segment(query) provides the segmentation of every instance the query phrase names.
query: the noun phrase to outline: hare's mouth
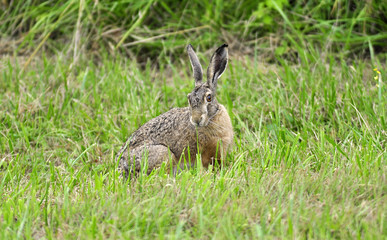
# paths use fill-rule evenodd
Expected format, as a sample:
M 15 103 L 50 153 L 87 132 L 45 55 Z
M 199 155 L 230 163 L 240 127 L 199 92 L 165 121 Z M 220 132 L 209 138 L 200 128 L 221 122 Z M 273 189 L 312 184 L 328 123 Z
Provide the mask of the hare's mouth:
M 190 117 L 190 121 L 193 126 L 198 127 L 203 127 L 207 126 L 209 122 L 207 118 L 206 117 L 202 117 L 199 121 L 194 121 L 192 117 Z

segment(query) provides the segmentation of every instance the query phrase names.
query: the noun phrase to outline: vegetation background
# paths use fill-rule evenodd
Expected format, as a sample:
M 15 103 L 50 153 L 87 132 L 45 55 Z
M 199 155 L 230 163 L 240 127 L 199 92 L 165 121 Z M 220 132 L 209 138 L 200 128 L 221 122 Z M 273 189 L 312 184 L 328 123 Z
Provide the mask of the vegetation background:
M 199 1 L 125 0 L 109 1 L 87 0 L 44 1 L 38 0 L 1 0 L 0 8 L 0 239 L 100 238 L 237 239 L 243 238 L 294 239 L 383 239 L 387 237 L 386 91 L 387 35 L 387 2 L 383 0 L 325 0 Z M 230 65 L 220 81 L 218 99 L 229 111 L 235 131 L 235 143 L 224 169 L 205 170 L 200 167 L 170 177 L 163 168 L 124 183 L 120 178 L 114 156 L 127 137 L 141 124 L 173 107 L 187 106 L 186 94 L 192 90 L 193 82 L 184 46 L 193 44 L 203 63 L 207 63 L 211 53 L 222 43 L 229 43 Z

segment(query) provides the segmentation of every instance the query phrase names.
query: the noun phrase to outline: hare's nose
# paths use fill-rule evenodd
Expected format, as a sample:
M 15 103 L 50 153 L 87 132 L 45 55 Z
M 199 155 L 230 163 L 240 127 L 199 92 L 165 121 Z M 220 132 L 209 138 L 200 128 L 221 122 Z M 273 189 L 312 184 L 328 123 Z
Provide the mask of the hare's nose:
M 200 126 L 204 126 L 205 118 L 204 114 L 203 116 L 202 114 L 199 120 L 198 118 L 197 125 Z
M 202 122 L 204 118 L 202 115 L 200 118 L 195 118 L 194 121 L 196 125 L 200 125 L 201 121 Z
M 205 116 L 203 115 L 202 114 L 199 118 L 199 116 L 195 117 L 190 117 L 190 119 L 191 123 L 195 126 L 202 126 L 205 120 Z

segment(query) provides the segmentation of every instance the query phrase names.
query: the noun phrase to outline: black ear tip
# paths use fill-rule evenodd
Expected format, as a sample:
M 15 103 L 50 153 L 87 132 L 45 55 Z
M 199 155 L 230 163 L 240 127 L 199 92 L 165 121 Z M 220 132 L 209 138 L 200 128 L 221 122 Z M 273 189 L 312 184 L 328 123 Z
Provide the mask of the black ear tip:
M 189 49 L 193 49 L 193 46 L 190 44 L 188 44 L 186 50 L 187 48 L 187 52 Z
M 223 44 L 223 45 L 219 47 L 216 51 L 217 54 L 218 52 L 218 54 L 224 51 L 227 52 L 227 50 L 226 50 L 228 46 L 227 44 Z

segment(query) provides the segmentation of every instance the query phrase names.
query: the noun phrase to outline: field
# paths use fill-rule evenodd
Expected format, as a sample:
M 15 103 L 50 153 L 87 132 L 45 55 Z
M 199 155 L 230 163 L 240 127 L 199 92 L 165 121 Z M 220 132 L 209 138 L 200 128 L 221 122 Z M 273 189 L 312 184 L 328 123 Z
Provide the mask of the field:
M 11 49 L 13 35 L 5 31 L 1 43 L 10 50 L 1 50 L 0 67 L 0 239 L 269 239 L 387 239 L 387 107 L 386 83 L 387 55 L 382 50 L 387 47 L 377 40 L 387 40 L 383 32 L 359 39 L 338 30 L 344 37 L 332 34 L 345 41 L 320 42 L 310 45 L 314 38 L 289 25 L 286 47 L 268 48 L 264 38 L 242 48 L 232 36 L 227 35 L 220 39 L 209 34 L 196 39 L 185 33 L 176 39 L 174 34 L 138 43 L 115 53 L 102 38 L 100 48 L 82 47 L 91 37 L 82 36 L 80 43 L 54 39 L 50 29 L 43 28 L 39 39 L 27 35 L 23 47 Z M 218 85 L 218 99 L 228 110 L 235 132 L 234 144 L 223 168 L 205 169 L 199 166 L 172 176 L 162 168 L 124 182 L 117 170 L 116 153 L 130 134 L 148 120 L 174 107 L 184 107 L 188 105 L 186 96 L 192 89 L 194 83 L 188 57 L 183 48 L 190 42 L 196 47 L 204 68 L 207 64 L 212 52 L 230 38 L 230 62 Z M 291 24 L 285 7 L 277 6 L 274 10 L 284 23 Z M 124 42 L 144 29 L 123 33 Z M 327 32 L 320 37 L 330 39 L 331 33 Z M 145 59 L 130 57 L 144 53 Z M 235 30 L 229 26 L 229 31 L 236 35 Z

